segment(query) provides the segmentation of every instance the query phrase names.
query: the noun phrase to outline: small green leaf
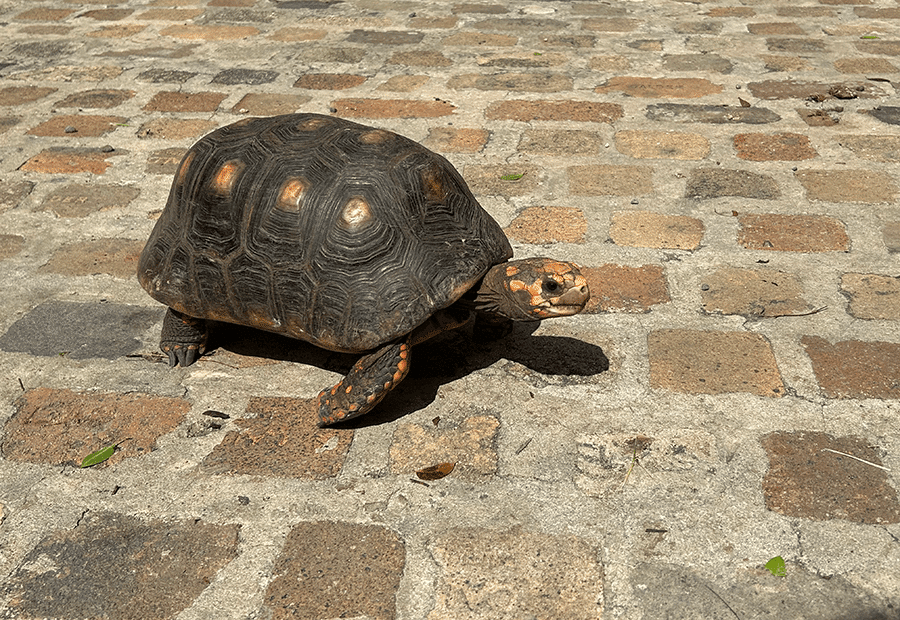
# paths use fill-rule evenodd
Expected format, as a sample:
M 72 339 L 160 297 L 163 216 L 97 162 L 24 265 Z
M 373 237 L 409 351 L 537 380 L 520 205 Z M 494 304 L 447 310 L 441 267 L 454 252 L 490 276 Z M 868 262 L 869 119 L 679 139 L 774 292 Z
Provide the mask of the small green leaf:
M 96 451 L 86 456 L 81 463 L 80 467 L 83 468 L 89 467 L 103 462 L 110 458 L 114 454 L 117 444 L 113 444 L 102 449 Z
M 508 181 L 516 181 L 520 179 L 525 175 L 523 174 L 509 174 L 501 176 L 501 180 Z
M 869 40 L 878 39 L 879 37 L 875 35 L 865 35 L 861 36 L 861 39 L 865 39 Z
M 782 577 L 786 575 L 786 569 L 785 562 L 781 556 L 776 556 L 769 560 L 765 565 L 765 566 L 773 575 Z

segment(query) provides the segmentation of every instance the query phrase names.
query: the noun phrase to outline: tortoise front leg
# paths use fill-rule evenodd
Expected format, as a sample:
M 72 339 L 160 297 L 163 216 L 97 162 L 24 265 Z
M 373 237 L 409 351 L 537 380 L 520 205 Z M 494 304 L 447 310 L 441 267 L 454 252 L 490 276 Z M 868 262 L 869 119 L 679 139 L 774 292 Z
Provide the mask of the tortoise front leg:
M 370 411 L 407 375 L 409 368 L 410 345 L 408 339 L 391 343 L 361 358 L 337 385 L 319 394 L 319 426 L 325 426 L 357 417 Z
M 168 361 L 170 368 L 180 363 L 184 367 L 188 366 L 195 362 L 205 350 L 208 334 L 205 321 L 188 316 L 169 308 L 165 316 L 162 328 L 160 344 L 160 349 L 168 355 Z

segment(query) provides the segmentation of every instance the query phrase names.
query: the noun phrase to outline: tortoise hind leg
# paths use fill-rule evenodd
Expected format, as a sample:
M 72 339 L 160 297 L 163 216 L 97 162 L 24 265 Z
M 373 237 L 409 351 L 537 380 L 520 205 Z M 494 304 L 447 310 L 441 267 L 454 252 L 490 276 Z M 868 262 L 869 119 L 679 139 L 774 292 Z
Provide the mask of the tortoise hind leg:
M 407 375 L 409 368 L 410 345 L 407 339 L 390 343 L 360 359 L 346 376 L 335 386 L 319 394 L 319 426 L 325 426 L 357 417 L 370 411 Z
M 177 363 L 184 367 L 188 366 L 195 362 L 205 350 L 208 334 L 205 321 L 188 316 L 169 308 L 165 316 L 163 323 L 160 344 L 160 349 L 167 354 L 169 366 L 174 367 Z

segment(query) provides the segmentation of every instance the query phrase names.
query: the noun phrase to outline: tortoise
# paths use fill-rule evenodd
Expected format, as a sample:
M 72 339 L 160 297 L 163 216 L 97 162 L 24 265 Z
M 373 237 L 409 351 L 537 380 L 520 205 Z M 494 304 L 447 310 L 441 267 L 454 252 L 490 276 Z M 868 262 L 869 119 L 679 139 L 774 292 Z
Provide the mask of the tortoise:
M 476 336 L 495 339 L 511 331 L 513 321 L 534 321 L 579 313 L 590 296 L 586 281 L 576 264 L 542 257 L 511 261 L 512 247 L 498 223 L 478 204 L 461 176 L 445 158 L 396 133 L 329 116 L 309 113 L 245 119 L 211 132 L 188 150 L 176 173 L 167 202 L 140 257 L 137 277 L 150 296 L 167 306 L 160 343 L 170 366 L 189 366 L 206 351 L 208 320 L 243 325 L 306 341 L 324 349 L 361 355 L 342 381 L 318 395 L 319 426 L 351 419 L 371 411 L 409 372 L 411 347 L 437 334 L 474 322 Z

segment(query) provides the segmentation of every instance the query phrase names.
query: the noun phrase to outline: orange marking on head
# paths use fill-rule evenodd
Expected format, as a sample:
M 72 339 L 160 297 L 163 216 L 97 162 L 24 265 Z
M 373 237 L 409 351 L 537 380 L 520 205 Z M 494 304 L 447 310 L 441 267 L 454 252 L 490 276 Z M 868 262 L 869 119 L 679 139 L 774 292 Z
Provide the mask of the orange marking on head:
M 508 285 L 510 291 L 515 292 L 525 289 L 526 287 L 524 282 L 520 280 L 511 280 Z
M 518 267 L 511 265 L 506 267 L 506 273 L 507 277 L 510 277 L 516 275 L 519 271 Z
M 291 178 L 286 181 L 282 187 L 275 205 L 279 210 L 294 212 L 299 212 L 304 194 L 308 188 L 308 182 L 299 178 Z
M 231 161 L 225 163 L 217 172 L 212 180 L 211 187 L 214 192 L 222 195 L 226 195 L 230 193 L 239 174 L 244 169 L 244 164 L 239 161 Z

